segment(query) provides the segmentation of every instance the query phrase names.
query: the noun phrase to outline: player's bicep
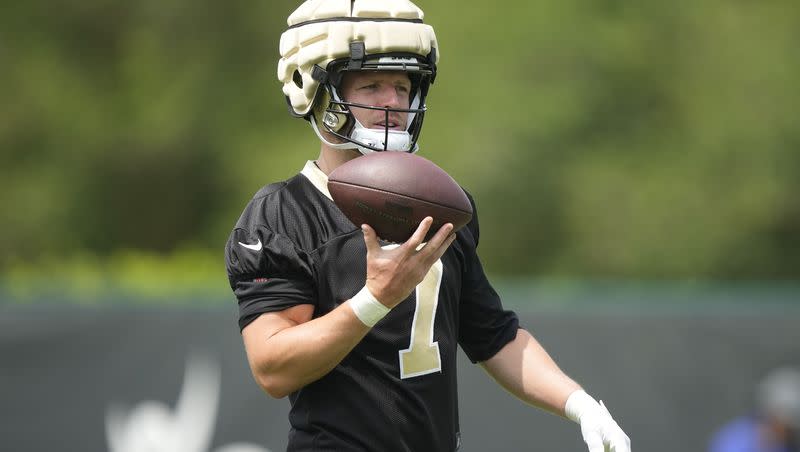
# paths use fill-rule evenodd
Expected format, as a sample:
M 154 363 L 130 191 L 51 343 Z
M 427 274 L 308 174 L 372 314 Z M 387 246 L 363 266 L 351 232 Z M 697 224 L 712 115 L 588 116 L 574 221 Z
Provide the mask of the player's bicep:
M 242 330 L 243 337 L 259 337 L 262 339 L 268 339 L 280 331 L 284 329 L 299 325 L 308 321 L 313 317 L 314 306 L 310 304 L 304 304 L 295 306 L 280 311 L 263 313 L 259 316 Z
M 266 350 L 269 339 L 284 330 L 304 323 L 312 319 L 314 311 L 314 306 L 309 304 L 301 304 L 279 311 L 263 313 L 242 329 L 242 337 L 251 367 Z

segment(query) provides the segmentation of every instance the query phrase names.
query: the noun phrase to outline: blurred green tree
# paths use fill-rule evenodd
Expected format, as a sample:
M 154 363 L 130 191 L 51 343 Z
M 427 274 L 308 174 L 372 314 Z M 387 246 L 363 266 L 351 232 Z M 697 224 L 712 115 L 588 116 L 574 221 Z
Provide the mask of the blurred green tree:
M 431 94 L 421 151 L 450 172 L 477 198 L 482 227 L 481 253 L 490 272 L 510 276 L 635 279 L 799 279 L 800 265 L 800 129 L 796 125 L 800 63 L 794 56 L 800 36 L 800 13 L 796 1 L 732 2 L 511 1 L 501 8 L 453 1 L 420 2 L 443 47 L 440 72 Z M 166 268 L 218 259 L 228 232 L 249 196 L 267 182 L 289 177 L 318 152 L 316 138 L 304 122 L 289 117 L 275 75 L 278 39 L 297 1 L 251 2 L 179 2 L 90 0 L 45 4 L 14 2 L 0 6 L 0 185 L 4 207 L 0 213 L 0 273 L 13 276 L 47 261 L 85 268 L 75 256 L 94 256 L 99 267 L 137 256 L 154 266 L 162 255 Z M 175 258 L 186 251 L 199 259 Z

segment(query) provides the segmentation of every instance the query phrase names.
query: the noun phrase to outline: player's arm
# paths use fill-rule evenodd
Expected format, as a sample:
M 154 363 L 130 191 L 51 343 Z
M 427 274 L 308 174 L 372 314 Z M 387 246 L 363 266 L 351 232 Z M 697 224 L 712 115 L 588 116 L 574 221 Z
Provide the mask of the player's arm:
M 371 329 L 357 318 L 348 302 L 341 305 L 326 315 L 312 320 L 314 306 L 305 304 L 288 308 L 282 311 L 262 314 L 241 331 L 249 363 L 255 380 L 270 396 L 280 398 L 323 376 L 339 363 Z
M 481 364 L 485 370 L 504 388 L 522 400 L 553 413 L 567 417 L 580 424 L 583 436 L 591 452 L 602 452 L 610 446 L 616 452 L 630 452 L 630 440 L 614 420 L 602 402 L 598 403 L 590 396 L 573 380 L 561 371 L 555 362 L 534 337 L 521 328 L 517 333 L 516 338 L 507 344 L 491 358 Z
M 563 373 L 551 357 L 531 334 L 525 330 L 519 328 L 515 339 L 508 343 L 494 356 L 481 364 L 484 369 L 503 387 L 517 397 L 526 402 L 561 416 L 565 415 L 564 409 L 567 399 L 571 393 L 582 388 L 575 382 Z
M 432 217 L 424 219 L 410 239 L 399 247 L 389 250 L 380 248 L 375 232 L 368 226 L 363 227 L 367 251 L 367 275 L 365 287 L 355 296 L 327 314 L 313 319 L 313 306 L 306 304 L 294 306 L 281 311 L 263 314 L 242 330 L 249 363 L 255 379 L 266 392 L 276 398 L 283 397 L 322 377 L 335 367 L 363 338 L 374 324 L 392 308 L 408 297 L 430 268 L 442 255 L 453 241 L 452 224 L 445 224 L 429 242 L 422 246 L 422 242 L 432 223 Z

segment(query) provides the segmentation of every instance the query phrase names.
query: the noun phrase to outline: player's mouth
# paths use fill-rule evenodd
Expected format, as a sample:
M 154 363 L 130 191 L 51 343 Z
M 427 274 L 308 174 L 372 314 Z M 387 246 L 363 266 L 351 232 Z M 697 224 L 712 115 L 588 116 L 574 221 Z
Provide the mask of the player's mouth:
M 399 121 L 397 121 L 389 120 L 388 122 L 384 121 L 380 121 L 376 123 L 375 124 L 375 128 L 384 129 L 388 128 L 390 130 L 403 130 L 404 128 Z

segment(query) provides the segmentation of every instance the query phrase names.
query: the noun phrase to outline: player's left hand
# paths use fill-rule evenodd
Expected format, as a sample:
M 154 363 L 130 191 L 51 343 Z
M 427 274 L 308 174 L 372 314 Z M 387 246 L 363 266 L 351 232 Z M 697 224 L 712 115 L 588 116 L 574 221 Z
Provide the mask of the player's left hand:
M 590 396 L 583 391 L 578 391 L 572 394 L 567 402 L 566 414 L 571 419 L 580 423 L 582 435 L 588 447 L 589 452 L 631 452 L 630 439 L 615 421 L 602 401 L 598 403 Z

